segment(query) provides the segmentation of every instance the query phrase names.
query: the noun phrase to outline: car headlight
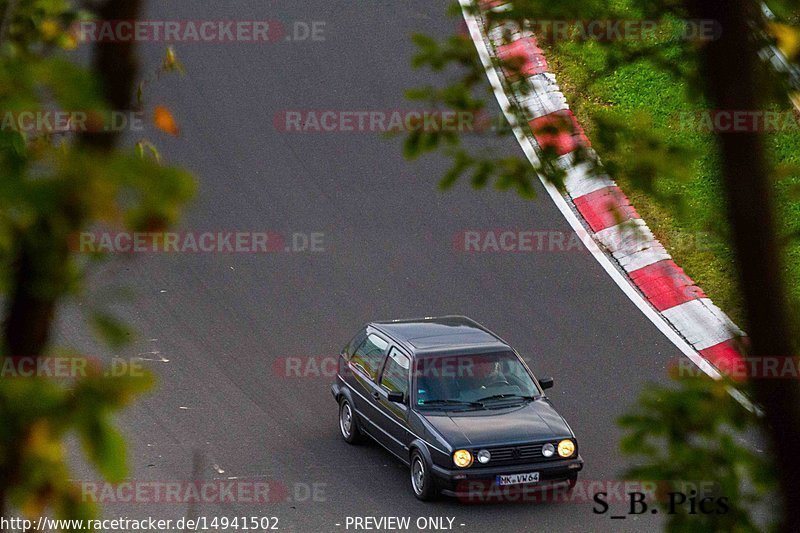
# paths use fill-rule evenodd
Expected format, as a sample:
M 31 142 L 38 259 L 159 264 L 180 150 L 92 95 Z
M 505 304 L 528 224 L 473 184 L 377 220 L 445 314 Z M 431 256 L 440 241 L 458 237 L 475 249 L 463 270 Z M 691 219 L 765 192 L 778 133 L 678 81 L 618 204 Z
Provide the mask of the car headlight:
M 457 450 L 453 455 L 453 460 L 455 465 L 461 468 L 466 468 L 472 465 L 473 461 L 473 456 L 469 451 L 465 450 Z
M 555 452 L 555 447 L 550 443 L 546 443 L 542 448 L 542 455 L 547 458 L 548 458 L 553 456 Z
M 481 464 L 485 464 L 489 462 L 491 458 L 491 454 L 488 450 L 482 449 L 477 454 L 477 459 Z
M 559 442 L 558 447 L 558 454 L 562 457 L 566 458 L 572 456 L 575 451 L 575 445 L 573 441 L 569 439 L 566 439 Z

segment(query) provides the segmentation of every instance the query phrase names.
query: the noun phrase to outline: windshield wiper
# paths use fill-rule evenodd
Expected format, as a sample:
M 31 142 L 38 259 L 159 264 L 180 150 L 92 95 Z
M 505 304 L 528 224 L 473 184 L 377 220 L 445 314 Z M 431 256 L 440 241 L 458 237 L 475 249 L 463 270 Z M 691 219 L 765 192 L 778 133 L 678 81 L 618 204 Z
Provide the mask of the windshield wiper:
M 481 398 L 475 401 L 479 403 L 487 401 L 505 399 L 519 399 L 530 400 L 532 401 L 538 399 L 534 396 L 523 395 L 513 394 L 497 394 Z
M 475 407 L 483 407 L 483 404 L 478 402 L 458 400 L 454 399 L 438 399 L 434 400 L 428 400 L 424 401 L 424 403 L 420 405 L 422 407 L 432 405 L 461 405 Z

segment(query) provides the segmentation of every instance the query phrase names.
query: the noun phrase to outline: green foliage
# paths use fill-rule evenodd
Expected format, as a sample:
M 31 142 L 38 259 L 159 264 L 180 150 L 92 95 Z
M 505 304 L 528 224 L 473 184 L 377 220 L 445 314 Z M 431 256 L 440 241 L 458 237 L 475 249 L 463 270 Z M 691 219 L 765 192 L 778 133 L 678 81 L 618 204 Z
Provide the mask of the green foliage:
M 104 258 L 100 255 L 76 254 L 72 247 L 79 233 L 102 227 L 138 231 L 160 231 L 177 222 L 182 210 L 194 193 L 194 181 L 186 171 L 162 164 L 153 140 L 141 139 L 133 146 L 110 150 L 94 148 L 87 134 L 104 135 L 103 122 L 113 110 L 109 110 L 100 89 L 99 73 L 76 62 L 69 53 L 79 45 L 70 27 L 76 21 L 92 16 L 65 0 L 20 0 L 16 2 L 0 1 L 0 107 L 6 120 L 0 128 L 0 290 L 6 302 L 20 298 L 46 309 L 67 297 L 80 295 L 85 268 Z M 0 377 L 0 514 L 10 506 L 31 517 L 50 511 L 61 518 L 89 518 L 96 512 L 70 480 L 63 440 L 70 435 L 77 436 L 90 463 L 109 481 L 120 481 L 126 476 L 125 441 L 112 422 L 114 414 L 152 386 L 153 378 L 148 374 L 111 377 L 103 368 L 93 367 L 64 381 L 38 377 Z M 88 113 L 90 130 L 55 131 L 45 128 L 27 132 L 14 127 L 14 118 L 19 112 L 37 113 L 49 110 Z M 109 347 L 116 350 L 130 340 L 131 331 L 104 307 L 111 302 L 88 302 L 87 322 Z M 183 71 L 173 51 L 169 50 L 160 72 Z M 33 330 L 49 331 L 52 314 L 43 311 L 37 324 L 23 324 Z M 13 362 L 7 344 L 4 338 L 0 347 L 0 365 Z M 3 317 L 6 322 L 13 310 L 8 304 Z M 100 130 L 91 130 L 93 120 L 100 120 Z
M 94 311 L 89 318 L 90 323 L 99 338 L 103 339 L 112 349 L 117 349 L 121 348 L 127 344 L 131 336 L 131 332 L 127 326 L 111 314 L 100 311 Z
M 94 516 L 95 510 L 90 502 L 83 501 L 81 493 L 71 480 L 65 460 L 64 438 L 73 433 L 78 435 L 90 462 L 107 480 L 119 482 L 126 476 L 125 442 L 110 421 L 114 412 L 130 404 L 134 397 L 150 388 L 153 378 L 148 375 L 139 376 L 105 377 L 100 369 L 64 383 L 42 378 L 4 377 L 0 385 L 0 411 L 3 421 L 0 433 L 0 470 L 8 504 L 31 517 L 39 516 L 51 508 L 58 518 L 86 518 Z
M 478 189 L 485 188 L 493 180 L 497 189 L 513 189 L 524 197 L 534 197 L 533 181 L 536 177 L 535 169 L 514 157 L 499 156 L 484 149 L 476 154 L 474 148 L 462 139 L 463 132 L 455 130 L 431 131 L 422 124 L 407 134 L 403 147 L 404 155 L 409 159 L 415 159 L 427 153 L 442 150 L 454 162 L 440 183 L 440 188 L 449 190 L 464 174 L 470 174 L 471 185 Z M 427 86 L 408 90 L 405 96 L 410 100 L 425 103 L 435 109 L 445 109 L 469 114 L 473 117 L 480 117 L 486 105 L 486 100 L 475 95 L 475 88 L 485 86 L 485 73 L 469 38 L 464 36 L 452 36 L 441 43 L 427 36 L 418 34 L 412 37 L 420 52 L 411 60 L 414 68 L 429 68 L 438 73 L 456 64 L 463 74 L 459 80 L 444 87 Z M 500 128 L 472 131 L 469 136 L 496 136 L 508 133 L 507 124 L 501 124 Z
M 657 497 L 663 512 L 669 511 L 668 491 L 688 493 L 689 486 L 702 497 L 727 498 L 730 509 L 727 513 L 689 514 L 689 507 L 675 507 L 679 512 L 670 516 L 666 531 L 729 532 L 759 531 L 765 525 L 754 522 L 754 509 L 764 504 L 765 496 L 776 488 L 776 477 L 768 456 L 755 450 L 742 437 L 748 433 L 752 434 L 758 427 L 757 415 L 743 408 L 729 393 L 730 384 L 704 377 L 680 377 L 675 387 L 649 386 L 642 394 L 634 411 L 622 417 L 619 422 L 625 433 L 621 443 L 622 452 L 633 457 L 639 465 L 627 469 L 626 478 L 660 482 Z
M 496 190 L 513 190 L 522 197 L 535 198 L 534 182 L 537 178 L 537 172 L 549 171 L 558 172 L 553 165 L 554 156 L 543 158 L 542 166 L 536 167 L 518 157 L 499 154 L 490 149 L 476 149 L 474 140 L 489 139 L 508 136 L 512 131 L 506 119 L 487 121 L 488 116 L 485 112 L 487 101 L 485 95 L 476 94 L 481 87 L 486 91 L 485 72 L 470 39 L 464 36 L 453 36 L 440 43 L 430 37 L 417 34 L 412 37 L 420 52 L 411 60 L 414 68 L 429 68 L 437 73 L 456 65 L 463 74 L 458 80 L 444 87 L 429 86 L 411 89 L 406 92 L 407 99 L 425 103 L 433 109 L 443 109 L 470 114 L 478 126 L 465 137 L 465 132 L 456 130 L 433 131 L 425 130 L 423 123 L 408 133 L 403 148 L 405 157 L 413 160 L 425 154 L 439 150 L 446 154 L 452 161 L 452 165 L 439 184 L 441 189 L 446 190 L 452 187 L 465 175 L 469 175 L 471 185 L 477 189 L 483 189 L 493 183 Z M 513 105 L 508 111 L 519 122 L 525 122 L 522 110 Z M 490 88 L 486 94 L 491 95 Z
M 746 327 L 745 316 L 738 291 L 720 178 L 720 164 L 712 132 L 693 128 L 692 113 L 705 111 L 710 107 L 701 97 L 693 42 L 665 41 L 661 60 L 655 61 L 647 54 L 623 64 L 610 64 L 607 59 L 618 43 L 556 42 L 547 52 L 572 108 L 584 124 L 609 173 L 632 198 L 633 204 L 674 258 L 734 321 Z M 782 228 L 796 228 L 800 223 L 800 203 L 789 194 L 790 184 L 797 181 L 800 172 L 797 166 L 797 131 L 765 134 L 764 139 L 775 165 L 776 189 Z M 786 238 L 785 261 L 791 296 L 800 309 L 800 240 Z M 615 4 L 625 11 L 624 18 L 660 17 L 658 4 L 621 0 Z M 766 93 L 776 101 L 770 107 L 775 110 L 787 110 L 785 80 L 773 79 L 776 90 Z M 668 18 L 672 22 L 684 16 L 678 8 Z M 656 148 L 651 150 L 643 139 L 652 139 Z M 646 168 L 639 168 L 641 159 L 647 161 Z M 618 143 L 614 139 L 636 141 Z
M 628 19 L 647 16 L 660 22 L 658 31 L 653 39 L 623 39 L 612 43 L 601 41 L 582 41 L 577 37 L 563 42 L 540 37 L 540 43 L 555 47 L 568 58 L 580 58 L 581 64 L 589 66 L 585 82 L 592 83 L 603 79 L 603 74 L 640 62 L 654 64 L 673 77 L 690 78 L 694 71 L 694 48 L 679 38 L 682 26 L 676 16 L 682 13 L 678 4 L 663 5 L 657 17 L 649 3 L 633 12 L 626 3 L 576 2 L 545 3 L 534 0 L 513 1 L 513 9 L 484 14 L 487 26 L 509 22 L 540 21 L 546 28 L 549 21 L 586 20 L 597 18 L 603 20 Z M 593 139 L 614 176 L 633 178 L 640 187 L 654 193 L 656 176 L 686 180 L 691 174 L 690 160 L 694 153 L 685 146 L 654 135 L 646 113 L 632 121 L 606 107 L 601 115 L 591 115 L 592 119 L 603 122 L 596 129 L 602 137 Z M 484 70 L 469 39 L 462 37 L 451 37 L 440 43 L 429 37 L 416 35 L 413 39 L 419 50 L 411 62 L 415 68 L 427 67 L 436 72 L 458 65 L 462 75 L 444 88 L 411 89 L 407 94 L 408 98 L 458 110 L 489 109 L 494 98 L 486 86 Z M 458 138 L 450 138 L 444 151 L 454 162 L 443 185 L 450 186 L 469 169 L 474 169 L 473 184 L 496 180 L 500 189 L 511 182 L 528 197 L 533 194 L 531 182 L 540 175 L 560 187 L 563 176 L 553 162 L 556 155 L 544 150 L 542 163 L 532 175 L 523 165 L 510 165 L 506 158 L 496 157 L 488 149 L 477 154 L 461 145 Z M 404 151 L 407 157 L 414 158 L 439 148 L 439 142 L 420 143 L 418 131 L 410 132 Z M 512 101 L 512 107 L 506 110 L 518 124 L 527 125 L 525 114 Z M 520 65 L 508 62 L 495 65 L 510 72 L 510 79 L 518 78 Z M 501 126 L 490 132 L 496 136 L 507 136 L 513 133 L 503 117 Z M 527 84 L 508 86 L 506 94 L 518 94 L 527 90 Z M 662 202 L 676 202 L 680 197 L 672 195 L 661 198 Z

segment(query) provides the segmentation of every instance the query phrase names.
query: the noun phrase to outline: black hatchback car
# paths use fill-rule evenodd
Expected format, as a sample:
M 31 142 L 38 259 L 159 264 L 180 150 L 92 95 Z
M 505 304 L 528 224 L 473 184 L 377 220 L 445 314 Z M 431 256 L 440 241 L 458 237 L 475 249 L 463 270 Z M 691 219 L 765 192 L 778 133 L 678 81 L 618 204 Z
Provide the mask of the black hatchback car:
M 502 339 L 471 319 L 460 316 L 369 323 L 361 329 L 343 350 L 339 360 L 339 370 L 331 391 L 339 406 L 339 429 L 344 440 L 353 445 L 367 434 L 410 467 L 412 489 L 418 499 L 431 500 L 440 493 L 453 496 L 469 496 L 472 487 L 515 487 L 554 482 L 574 484 L 583 465 L 574 433 L 542 392 L 553 385 L 552 378 L 537 379 L 519 355 Z

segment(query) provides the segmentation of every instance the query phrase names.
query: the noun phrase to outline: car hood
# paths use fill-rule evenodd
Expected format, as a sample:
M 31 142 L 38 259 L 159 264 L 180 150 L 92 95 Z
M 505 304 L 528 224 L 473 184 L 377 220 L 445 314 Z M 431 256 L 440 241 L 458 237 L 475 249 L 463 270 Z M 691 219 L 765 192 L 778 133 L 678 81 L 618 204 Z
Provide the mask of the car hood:
M 489 446 L 560 438 L 573 436 L 572 432 L 564 419 L 556 411 L 548 401 L 540 399 L 509 408 L 468 411 L 428 411 L 421 414 L 433 428 L 437 432 L 449 443 L 454 446 Z

